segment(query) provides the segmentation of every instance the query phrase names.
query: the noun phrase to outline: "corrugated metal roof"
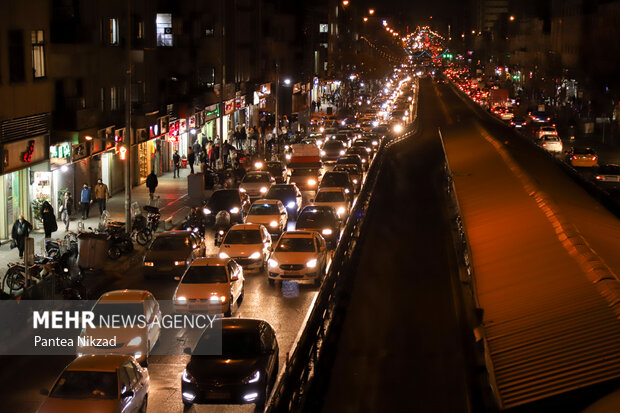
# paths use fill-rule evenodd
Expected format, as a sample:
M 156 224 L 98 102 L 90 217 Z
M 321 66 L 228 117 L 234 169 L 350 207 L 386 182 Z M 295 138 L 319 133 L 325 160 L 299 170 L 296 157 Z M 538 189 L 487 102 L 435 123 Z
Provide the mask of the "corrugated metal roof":
M 533 183 L 519 174 L 518 168 L 479 134 L 446 135 L 445 144 L 459 202 L 471 250 L 479 306 L 485 310 L 483 319 L 489 368 L 501 408 L 514 407 L 594 384 L 620 377 L 620 324 L 618 317 L 619 281 L 604 281 L 595 285 L 596 278 L 614 278 L 600 258 L 590 251 L 581 236 L 563 220 L 555 206 L 539 193 L 531 193 Z

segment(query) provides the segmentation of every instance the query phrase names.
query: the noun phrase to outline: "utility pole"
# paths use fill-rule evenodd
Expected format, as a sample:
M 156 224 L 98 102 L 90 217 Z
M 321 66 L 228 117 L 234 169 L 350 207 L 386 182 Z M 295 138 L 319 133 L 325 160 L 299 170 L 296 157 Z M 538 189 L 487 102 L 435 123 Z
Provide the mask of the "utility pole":
M 279 155 L 279 134 L 280 130 L 279 125 L 279 72 L 279 65 L 280 64 L 276 63 L 276 82 L 275 89 L 276 87 L 275 94 L 275 134 L 276 150 Z
M 131 22 L 131 0 L 128 0 L 127 13 L 127 68 L 125 114 L 125 121 L 126 125 L 125 129 L 125 133 L 123 137 L 123 142 L 126 146 L 125 173 L 125 215 L 126 231 L 130 234 L 132 221 L 131 205 L 132 201 L 131 194 L 131 174 L 132 148 L 131 129 L 132 121 L 131 94 L 132 74 L 131 35 L 132 37 Z
M 221 38 L 220 40 L 221 54 L 220 52 L 221 65 L 220 69 L 221 73 L 221 80 L 220 84 L 221 88 L 220 93 L 220 105 L 219 103 L 220 111 L 220 146 L 219 157 L 222 168 L 224 168 L 224 116 L 226 111 L 224 97 L 226 77 L 225 68 L 225 15 L 225 1 L 221 0 L 220 5 Z

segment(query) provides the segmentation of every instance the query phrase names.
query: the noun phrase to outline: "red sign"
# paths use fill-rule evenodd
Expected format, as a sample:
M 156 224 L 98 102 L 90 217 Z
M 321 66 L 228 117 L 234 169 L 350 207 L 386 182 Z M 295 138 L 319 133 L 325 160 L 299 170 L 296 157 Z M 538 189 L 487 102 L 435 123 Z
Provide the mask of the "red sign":
M 32 161 L 32 156 L 34 152 L 34 148 L 35 144 L 34 140 L 30 140 L 27 147 L 26 151 L 22 154 L 22 160 L 27 163 L 33 162 Z
M 170 123 L 169 130 L 169 135 L 172 136 L 177 136 L 179 133 L 179 121 L 175 121 L 175 122 Z
M 232 99 L 225 102 L 225 115 L 228 115 L 234 113 L 235 109 L 235 101 L 236 100 Z

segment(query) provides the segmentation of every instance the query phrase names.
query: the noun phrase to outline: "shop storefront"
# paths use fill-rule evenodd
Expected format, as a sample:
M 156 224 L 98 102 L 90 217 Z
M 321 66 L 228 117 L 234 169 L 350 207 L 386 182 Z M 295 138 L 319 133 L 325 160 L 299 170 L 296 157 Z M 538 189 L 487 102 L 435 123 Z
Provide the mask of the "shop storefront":
M 10 238 L 10 231 L 14 222 L 22 215 L 30 222 L 34 222 L 32 210 L 32 200 L 42 197 L 51 197 L 51 177 L 49 171 L 49 135 L 43 135 L 17 141 L 2 144 L 2 176 L 0 176 L 0 236 L 4 239 Z
M 71 163 L 71 142 L 63 142 L 50 146 L 50 155 L 49 168 L 51 176 L 51 197 L 49 201 L 57 212 L 60 199 L 66 190 L 70 188 L 74 188 L 74 169 Z

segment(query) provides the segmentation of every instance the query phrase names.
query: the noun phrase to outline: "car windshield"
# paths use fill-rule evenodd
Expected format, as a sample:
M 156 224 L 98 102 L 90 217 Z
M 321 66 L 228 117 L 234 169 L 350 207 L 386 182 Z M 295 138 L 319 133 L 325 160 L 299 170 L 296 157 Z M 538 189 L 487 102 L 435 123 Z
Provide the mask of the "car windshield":
M 574 152 L 575 154 L 584 155 L 593 155 L 595 154 L 594 150 L 587 148 L 589 149 L 575 149 Z
M 226 190 L 222 191 L 215 191 L 212 196 L 208 202 L 208 207 L 215 213 L 222 210 L 227 210 L 235 206 L 239 206 L 240 200 L 239 196 L 238 191 L 234 190 Z
M 317 173 L 315 170 L 303 169 L 294 169 L 291 174 L 291 178 L 296 177 L 316 177 Z
M 315 246 L 312 238 L 299 238 L 285 237 L 280 240 L 276 249 L 277 252 L 315 252 Z
M 150 250 L 155 251 L 176 251 L 190 249 L 190 242 L 189 237 L 175 236 L 161 236 L 156 238 L 150 246 Z
M 560 139 L 558 137 L 554 136 L 547 136 L 543 139 L 547 142 L 560 142 Z
M 296 193 L 293 187 L 279 187 L 275 186 L 270 188 L 265 197 L 268 199 L 278 199 L 296 197 Z
M 353 163 L 356 164 L 360 162 L 360 158 L 359 155 L 355 154 L 357 155 L 346 155 L 342 156 L 338 159 L 338 163 L 343 164 L 349 163 Z
M 251 330 L 242 330 L 227 328 L 221 329 L 221 341 L 222 355 L 199 355 L 212 353 L 214 340 L 218 340 L 218 333 L 211 332 L 207 329 L 196 346 L 194 350 L 195 357 L 204 358 L 231 359 L 237 360 L 242 359 L 255 358 L 261 355 L 260 346 L 260 341 L 258 333 Z
M 330 150 L 342 149 L 345 147 L 344 143 L 338 140 L 328 140 L 324 145 L 323 149 Z
M 249 215 L 277 215 L 279 214 L 279 210 L 277 205 L 276 204 L 260 203 L 262 204 L 258 204 L 252 205 L 252 206 L 249 212 Z
M 114 317 L 125 316 L 133 317 L 136 316 L 144 315 L 144 305 L 140 302 L 125 302 L 103 301 L 104 302 L 99 302 L 93 307 L 92 311 L 94 315 L 95 325 L 100 326 L 105 322 L 109 320 L 108 324 L 112 323 Z
M 181 281 L 182 284 L 199 284 L 222 283 L 227 283 L 228 279 L 225 267 L 223 266 L 210 266 L 192 265 L 187 270 Z
M 296 226 L 300 228 L 316 228 L 324 226 L 328 226 L 332 224 L 334 217 L 332 212 L 326 209 L 314 208 L 309 208 L 311 209 L 304 210 L 298 218 Z
M 270 179 L 268 174 L 249 173 L 244 176 L 242 183 L 268 183 Z
M 75 399 L 118 399 L 118 389 L 117 376 L 115 372 L 79 371 L 65 371 L 58 380 L 48 396 L 52 398 Z
M 225 244 L 258 244 L 262 243 L 261 234 L 259 230 L 230 230 L 227 234 L 223 242 Z
M 350 174 L 359 174 L 359 171 L 355 167 L 351 165 L 351 166 L 344 164 L 346 165 L 337 165 L 334 169 L 334 171 L 337 171 L 346 172 Z
M 321 191 L 316 195 L 315 202 L 344 202 L 345 200 L 344 194 L 340 191 Z
M 343 187 L 349 185 L 348 180 L 346 175 L 341 173 L 339 174 L 331 173 L 327 173 L 323 178 L 321 182 L 321 186 L 330 187 Z

